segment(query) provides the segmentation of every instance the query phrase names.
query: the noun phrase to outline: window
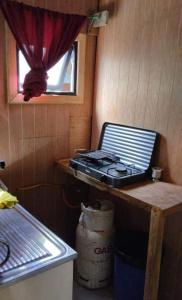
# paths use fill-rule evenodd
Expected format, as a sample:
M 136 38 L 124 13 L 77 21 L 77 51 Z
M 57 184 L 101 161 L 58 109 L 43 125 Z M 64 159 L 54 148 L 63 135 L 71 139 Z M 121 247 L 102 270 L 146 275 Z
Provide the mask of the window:
M 48 76 L 47 85 L 47 89 L 45 94 L 66 95 L 76 95 L 76 91 L 77 69 L 77 42 L 75 42 L 72 48 L 68 51 L 65 54 L 58 62 L 56 65 L 55 65 L 47 72 Z M 18 73 L 17 80 L 18 91 L 20 94 L 23 90 L 23 84 L 25 76 L 30 70 L 30 68 L 27 62 L 20 49 L 17 48 L 17 69 Z
M 51 104 L 63 104 L 68 103 L 75 104 L 79 104 L 84 102 L 84 89 L 85 67 L 86 35 L 81 33 L 74 44 L 73 49 L 71 52 L 71 57 L 69 51 L 65 54 L 63 58 L 52 68 L 48 72 L 49 79 L 48 82 L 48 87 L 46 93 L 38 97 L 33 98 L 27 103 L 23 102 L 23 96 L 21 93 L 23 80 L 25 75 L 28 71 L 29 66 L 28 66 L 26 61 L 20 51 L 16 49 L 16 44 L 15 40 L 10 31 L 8 27 L 6 27 L 6 54 L 7 84 L 7 88 L 8 102 L 14 104 L 42 104 L 40 103 Z

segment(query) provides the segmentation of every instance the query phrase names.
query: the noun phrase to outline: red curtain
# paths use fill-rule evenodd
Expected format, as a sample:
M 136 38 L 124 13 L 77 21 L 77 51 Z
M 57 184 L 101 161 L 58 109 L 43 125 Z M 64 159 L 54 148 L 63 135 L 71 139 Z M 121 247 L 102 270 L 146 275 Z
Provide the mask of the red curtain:
M 27 101 L 32 97 L 37 97 L 46 91 L 47 85 L 47 72 L 53 65 L 57 63 L 64 54 L 69 50 L 81 29 L 82 26 L 86 20 L 86 17 L 72 14 L 64 14 L 51 11 L 36 7 L 34 7 L 13 1 L 5 0 L 0 0 L 0 6 L 7 22 L 13 34 L 20 49 L 24 55 L 31 69 L 31 70 L 25 77 L 23 88 L 24 100 Z

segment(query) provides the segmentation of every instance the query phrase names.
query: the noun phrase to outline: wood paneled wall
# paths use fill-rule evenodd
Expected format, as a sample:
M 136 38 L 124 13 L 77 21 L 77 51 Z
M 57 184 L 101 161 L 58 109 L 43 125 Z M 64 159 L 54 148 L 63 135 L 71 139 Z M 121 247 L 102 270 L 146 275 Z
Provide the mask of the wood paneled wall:
M 106 121 L 157 130 L 161 135 L 161 139 L 156 164 L 164 168 L 164 180 L 182 185 L 182 0 L 100 0 L 100 8 L 110 9 L 110 17 L 108 25 L 100 30 L 98 40 L 96 69 L 93 123 L 92 136 L 92 148 L 97 147 L 99 137 L 102 124 Z M 182 229 L 181 214 L 168 218 L 165 230 L 164 256 L 163 258 L 160 284 L 159 299 L 164 300 L 182 300 L 181 280 L 182 276 Z M 125 208 L 121 207 L 116 216 L 118 221 L 123 220 L 121 226 L 126 226 L 130 228 L 148 230 L 148 216 L 131 207 Z
M 40 182 L 60 182 L 59 174 L 56 173 L 54 165 L 55 160 L 61 158 L 72 156 L 75 148 L 90 148 L 90 142 L 91 120 L 92 102 L 93 82 L 95 59 L 96 37 L 87 35 L 86 57 L 85 86 L 84 103 L 75 105 L 68 104 L 60 105 L 8 105 L 6 97 L 5 72 L 5 38 L 4 19 L 0 11 L 0 34 L 1 38 L 0 49 L 0 159 L 6 161 L 7 166 L 4 172 L 0 172 L 0 176 L 7 184 L 11 192 L 16 193 L 17 188 L 23 186 L 36 184 Z M 59 233 L 66 226 L 64 217 L 62 200 L 59 191 L 53 188 L 45 188 L 33 192 L 19 193 L 21 203 L 42 220 L 50 227 L 57 230 L 60 225 Z M 97 0 L 88 1 L 82 0 L 69 0 L 65 1 L 51 0 L 25 0 L 20 2 L 66 13 L 84 14 L 88 15 L 97 9 Z
M 99 34 L 97 55 L 95 97 L 95 101 L 93 123 L 92 148 L 96 147 L 98 140 L 102 123 L 107 121 L 156 130 L 161 134 L 160 148 L 156 164 L 164 168 L 163 177 L 166 181 L 182 184 L 182 160 L 181 156 L 182 152 L 182 0 L 102 0 L 100 2 L 100 8 L 108 8 L 110 11 L 110 17 L 108 25 L 100 30 Z

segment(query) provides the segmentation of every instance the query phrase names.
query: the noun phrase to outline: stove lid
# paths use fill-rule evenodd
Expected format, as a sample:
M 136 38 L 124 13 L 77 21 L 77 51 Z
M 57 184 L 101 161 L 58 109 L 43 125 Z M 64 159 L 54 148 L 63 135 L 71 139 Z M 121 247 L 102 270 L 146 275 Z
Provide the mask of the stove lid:
M 123 163 L 130 165 L 135 165 L 135 167 L 145 171 L 151 166 L 154 151 L 158 134 L 157 132 L 140 128 L 131 127 L 112 123 L 104 123 L 101 134 L 98 149 L 113 153 L 118 156 Z

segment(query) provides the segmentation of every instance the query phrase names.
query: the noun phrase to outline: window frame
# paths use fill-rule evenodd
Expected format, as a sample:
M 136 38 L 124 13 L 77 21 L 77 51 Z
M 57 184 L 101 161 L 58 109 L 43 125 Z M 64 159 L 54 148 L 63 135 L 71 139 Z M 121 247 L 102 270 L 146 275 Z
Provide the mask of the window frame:
M 78 43 L 76 40 L 73 44 L 74 53 L 75 57 L 75 61 L 73 73 L 74 79 L 73 92 L 60 91 L 54 92 L 56 91 L 47 91 L 43 94 L 48 95 L 64 95 L 68 96 L 71 95 L 76 96 L 77 92 L 77 69 L 78 51 Z M 17 45 L 16 46 L 16 54 L 17 72 L 17 92 L 19 93 L 23 92 L 19 89 L 19 78 L 20 72 L 18 58 L 19 60 L 19 53 L 17 52 L 21 51 Z M 56 88 L 59 88 L 60 82 L 56 85 Z
M 6 63 L 7 93 L 8 103 L 13 104 L 82 104 L 84 101 L 84 94 L 85 66 L 86 44 L 86 34 L 82 33 L 79 34 L 76 40 L 77 42 L 77 67 L 76 94 L 70 93 L 58 94 L 46 93 L 48 94 L 43 94 L 39 97 L 35 97 L 31 98 L 28 102 L 23 101 L 24 96 L 20 93 L 18 93 L 17 81 L 18 81 L 17 59 L 16 42 L 7 24 L 5 28 L 6 50 Z

